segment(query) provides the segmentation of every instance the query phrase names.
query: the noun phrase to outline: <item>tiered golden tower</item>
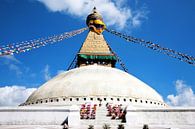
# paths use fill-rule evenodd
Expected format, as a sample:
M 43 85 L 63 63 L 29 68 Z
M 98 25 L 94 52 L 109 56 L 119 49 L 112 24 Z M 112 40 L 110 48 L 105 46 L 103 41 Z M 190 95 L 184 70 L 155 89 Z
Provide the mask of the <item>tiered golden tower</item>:
M 78 67 L 83 66 L 95 64 L 100 65 L 111 67 L 115 67 L 115 62 L 116 64 L 117 59 L 113 52 L 111 50 L 109 46 L 105 40 L 102 34 L 103 31 L 106 27 L 104 23 L 101 15 L 97 12 L 95 6 L 92 13 L 88 15 L 86 22 L 89 28 L 89 32 L 87 37 L 80 50 L 77 56 L 78 57 L 77 64 Z

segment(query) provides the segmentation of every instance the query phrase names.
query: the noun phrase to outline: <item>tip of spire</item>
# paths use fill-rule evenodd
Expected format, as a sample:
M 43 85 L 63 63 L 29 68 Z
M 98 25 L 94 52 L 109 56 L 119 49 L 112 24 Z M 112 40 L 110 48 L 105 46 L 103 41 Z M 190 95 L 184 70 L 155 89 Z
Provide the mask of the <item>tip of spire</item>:
M 94 5 L 93 12 L 94 13 L 98 12 L 97 11 L 96 7 Z

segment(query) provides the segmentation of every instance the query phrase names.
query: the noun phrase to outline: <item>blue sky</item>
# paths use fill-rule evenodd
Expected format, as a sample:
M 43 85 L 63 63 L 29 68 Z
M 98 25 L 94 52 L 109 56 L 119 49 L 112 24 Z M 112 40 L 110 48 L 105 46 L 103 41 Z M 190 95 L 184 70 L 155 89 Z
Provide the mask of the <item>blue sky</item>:
M 102 4 L 106 5 L 110 5 L 108 9 L 103 9 L 104 6 L 97 2 L 90 4 L 91 1 L 83 3 L 89 8 L 84 10 L 71 4 L 66 4 L 66 7 L 55 5 L 49 0 L 41 1 L 43 0 L 0 0 L 0 45 L 28 40 L 48 36 L 86 27 L 85 22 L 86 14 L 90 13 L 93 5 L 96 5 L 102 13 L 109 28 L 112 28 L 135 37 L 141 38 L 152 41 L 161 45 L 190 55 L 195 56 L 195 46 L 194 42 L 195 32 L 195 0 L 170 0 L 130 0 L 108 1 Z M 112 48 L 122 59 L 129 71 L 129 73 L 135 76 L 157 90 L 163 97 L 166 101 L 168 94 L 178 95 L 179 94 L 175 87 L 178 80 L 188 88 L 192 90 L 192 95 L 194 95 L 193 91 L 195 90 L 195 67 L 157 52 L 151 50 L 135 44 L 126 42 L 126 41 L 104 31 L 103 35 Z M 81 45 L 84 41 L 88 32 L 87 31 L 70 39 L 67 39 L 61 42 L 41 48 L 9 57 L 0 57 L 0 87 L 11 86 L 22 86 L 26 88 L 36 88 L 45 82 L 56 75 L 61 71 L 67 69 Z M 118 19 L 115 16 L 116 14 L 120 15 Z M 111 12 L 115 11 L 114 14 L 106 12 Z

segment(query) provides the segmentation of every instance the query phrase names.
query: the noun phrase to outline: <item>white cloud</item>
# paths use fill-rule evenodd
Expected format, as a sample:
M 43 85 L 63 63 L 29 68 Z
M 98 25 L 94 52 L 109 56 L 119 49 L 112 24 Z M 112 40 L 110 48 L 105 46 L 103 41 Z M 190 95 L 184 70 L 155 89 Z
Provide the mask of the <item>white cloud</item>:
M 18 66 L 14 64 L 11 64 L 10 63 L 9 68 L 11 71 L 15 71 L 16 75 L 18 76 L 22 74 L 22 72 Z
M 175 84 L 176 90 L 176 95 L 174 95 L 172 94 L 167 96 L 168 101 L 167 103 L 172 106 L 185 106 L 183 107 L 190 106 L 195 106 L 195 95 L 193 91 L 190 86 L 189 86 L 184 83 L 185 82 L 181 80 L 177 80 Z
M 36 88 L 27 88 L 23 86 L 19 86 L 13 85 L 15 86 L 9 86 L 1 87 L 0 90 L 0 106 L 16 106 L 26 101 L 26 100 L 32 92 L 36 90 Z
M 2 57 L 3 59 L 4 57 L 7 61 L 11 61 L 14 62 L 18 64 L 22 63 L 12 55 L 7 55 Z
M 57 73 L 57 75 L 62 73 L 66 71 L 64 70 L 58 70 Z
M 22 71 L 19 66 L 21 63 L 21 62 L 12 55 L 6 55 L 8 56 L 4 56 L 0 58 L 3 59 L 4 64 L 8 66 L 9 70 L 13 72 L 18 76 L 22 75 L 23 72 Z
M 46 65 L 43 71 L 44 75 L 44 78 L 46 81 L 52 78 L 51 77 L 49 70 L 49 65 Z
M 91 11 L 94 6 L 96 6 L 98 10 L 103 16 L 105 22 L 108 26 L 113 25 L 119 29 L 122 29 L 128 25 L 129 26 L 133 27 L 137 27 L 141 25 L 143 18 L 146 18 L 147 13 L 143 10 L 134 10 L 128 6 L 127 5 L 127 1 L 125 0 L 79 0 L 57 0 L 59 1 L 53 0 L 36 0 L 44 4 L 50 11 L 55 12 L 60 12 L 83 18 L 84 19 Z
M 134 16 L 133 18 L 132 16 L 132 25 L 135 27 L 139 27 L 143 21 L 142 19 L 147 19 L 146 14 L 144 11 L 137 11 Z

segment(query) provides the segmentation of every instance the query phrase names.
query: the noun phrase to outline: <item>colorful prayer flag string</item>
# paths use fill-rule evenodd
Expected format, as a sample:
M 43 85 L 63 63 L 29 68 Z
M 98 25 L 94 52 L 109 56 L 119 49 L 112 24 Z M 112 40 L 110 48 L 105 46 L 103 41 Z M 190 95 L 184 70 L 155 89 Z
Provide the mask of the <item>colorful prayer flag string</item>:
M 36 39 L 27 41 L 23 41 L 18 43 L 14 43 L 6 45 L 4 45 L 0 46 L 0 56 L 9 55 L 17 54 L 20 53 L 30 51 L 30 50 L 46 46 L 46 45 L 51 44 L 62 41 L 63 40 L 77 35 L 83 32 L 89 28 L 81 28 L 83 29 L 74 30 L 76 31 L 67 32 L 57 35 L 47 37 L 43 38 Z
M 187 55 L 188 54 L 184 54 L 180 52 L 175 51 L 175 50 L 163 47 L 157 44 L 155 44 L 149 41 L 144 41 L 146 40 L 141 39 L 126 35 L 127 34 L 123 34 L 114 30 L 108 29 L 105 30 L 109 32 L 110 32 L 110 33 L 120 37 L 121 38 L 125 39 L 126 41 L 136 43 L 151 49 L 167 55 L 171 57 L 175 58 L 181 61 L 185 62 L 194 66 L 195 66 L 195 57 Z

